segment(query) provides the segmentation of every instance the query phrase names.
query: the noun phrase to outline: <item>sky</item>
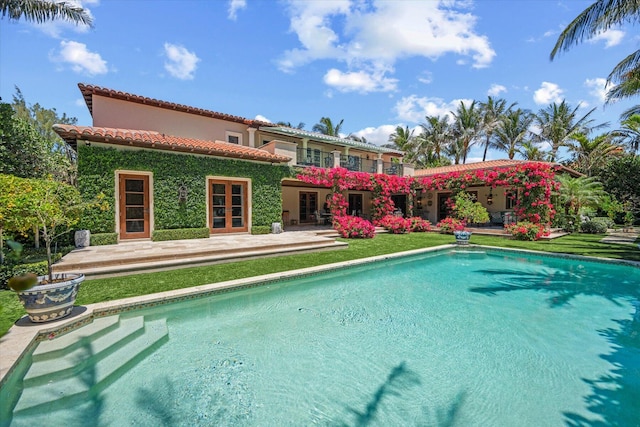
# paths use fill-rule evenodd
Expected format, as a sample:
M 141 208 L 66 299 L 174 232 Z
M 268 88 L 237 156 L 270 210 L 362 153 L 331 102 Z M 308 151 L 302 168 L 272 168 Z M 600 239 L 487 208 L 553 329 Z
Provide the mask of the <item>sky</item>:
M 461 102 L 486 101 L 489 94 L 535 112 L 563 99 L 584 114 L 595 107 L 592 117 L 596 123 L 609 122 L 611 130 L 619 127 L 619 114 L 637 102 L 633 98 L 604 106 L 606 77 L 618 62 L 637 49 L 639 39 L 632 26 L 612 29 L 557 56 L 552 62 L 549 56 L 559 34 L 592 1 L 572 0 L 455 0 L 427 1 L 327 0 L 83 0 L 77 2 L 93 16 L 94 28 L 80 27 L 64 22 L 39 24 L 0 18 L 0 92 L 3 102 L 10 102 L 18 86 L 27 101 L 78 118 L 78 125 L 92 125 L 92 120 L 76 84 L 90 84 L 138 95 L 239 116 L 277 122 L 303 123 L 308 131 L 326 115 L 335 123 L 343 119 L 342 133 L 363 136 L 375 145 L 385 144 L 397 125 L 417 128 L 427 115 L 451 114 Z M 482 148 L 474 146 L 466 162 L 481 160 Z M 490 151 L 488 160 L 506 158 L 506 153 Z

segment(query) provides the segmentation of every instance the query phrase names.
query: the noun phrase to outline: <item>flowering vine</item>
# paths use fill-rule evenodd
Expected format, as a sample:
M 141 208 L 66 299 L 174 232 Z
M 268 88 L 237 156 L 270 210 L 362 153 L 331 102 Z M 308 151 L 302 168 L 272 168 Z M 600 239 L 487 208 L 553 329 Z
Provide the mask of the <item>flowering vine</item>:
M 555 180 L 555 167 L 547 163 L 529 162 L 510 167 L 461 173 L 453 172 L 426 177 L 401 177 L 393 175 L 352 172 L 344 168 L 334 168 L 328 169 L 313 167 L 304 170 L 298 177 L 301 181 L 332 189 L 332 196 L 328 202 L 334 217 L 345 215 L 349 205 L 343 193 L 348 190 L 370 191 L 373 193 L 372 220 L 376 223 L 394 211 L 395 207 L 391 197 L 394 194 L 407 194 L 409 209 L 408 215 L 412 214 L 412 202 L 417 191 L 450 191 L 454 193 L 465 190 L 472 186 L 484 185 L 505 188 L 505 194 L 520 191 L 513 210 L 519 219 L 548 227 L 556 212 L 551 201 L 552 192 L 560 186 Z

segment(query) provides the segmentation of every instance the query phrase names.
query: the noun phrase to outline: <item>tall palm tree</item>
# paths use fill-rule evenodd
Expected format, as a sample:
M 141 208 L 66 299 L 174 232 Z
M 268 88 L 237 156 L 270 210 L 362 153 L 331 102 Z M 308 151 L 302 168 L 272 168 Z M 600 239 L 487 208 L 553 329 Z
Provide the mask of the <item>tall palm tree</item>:
M 442 116 L 425 116 L 426 122 L 421 124 L 422 132 L 417 139 L 417 150 L 424 153 L 433 152 L 434 160 L 436 164 L 449 163 L 449 159 L 444 159 L 443 154 L 447 152 L 447 147 L 451 144 L 453 137 L 452 125 L 449 121 L 449 116 L 444 115 Z
M 561 33 L 550 55 L 552 61 L 560 51 L 565 51 L 579 43 L 625 23 L 634 22 L 640 20 L 640 2 L 627 0 L 597 0 L 577 16 Z M 640 49 L 629 55 L 616 65 L 609 75 L 607 81 L 620 89 L 614 92 L 610 91 L 607 95 L 607 102 L 616 98 L 633 96 L 640 91 Z
M 92 26 L 92 18 L 84 9 L 69 2 L 61 1 L 35 0 L 0 0 L 0 9 L 2 17 L 7 16 L 13 20 L 25 19 L 27 21 L 41 23 L 60 19 L 70 21 L 77 24 Z
M 520 143 L 520 148 L 516 150 L 523 158 L 524 160 L 535 161 L 544 161 L 548 154 L 533 142 L 528 140 Z
M 558 174 L 555 179 L 560 183 L 559 193 L 561 202 L 564 207 L 566 215 L 572 214 L 577 216 L 580 212 L 580 209 L 584 207 L 596 208 L 605 195 L 602 184 L 597 181 L 595 177 L 589 177 L 583 176 L 575 178 L 565 174 Z
M 615 131 L 616 134 L 622 137 L 622 141 L 628 146 L 631 152 L 635 155 L 640 148 L 640 114 L 635 114 L 624 120 L 621 123 L 622 128 Z
M 402 151 L 409 151 L 414 141 L 414 130 L 410 130 L 408 126 L 403 127 L 401 126 L 397 126 L 394 132 L 389 135 L 388 141 L 394 144 L 396 148 Z
M 579 133 L 573 136 L 567 147 L 569 151 L 573 155 L 572 162 L 572 167 L 578 171 L 590 177 L 594 168 L 603 167 L 611 156 L 618 154 L 622 151 L 621 147 L 612 143 L 614 136 L 612 133 L 606 133 L 590 138 L 586 134 Z
M 519 109 L 509 111 L 504 115 L 500 126 L 495 130 L 494 143 L 494 147 L 507 153 L 509 159 L 513 159 L 515 155 L 523 144 L 527 141 L 527 137 L 529 134 L 529 127 L 534 119 L 530 111 Z
M 328 117 L 322 117 L 319 122 L 313 126 L 312 130 L 325 135 L 338 137 L 344 121 L 344 119 L 340 120 L 338 124 L 334 126 L 332 120 Z
M 496 99 L 489 95 L 487 101 L 479 104 L 480 110 L 481 126 L 481 130 L 485 137 L 483 157 L 482 161 L 485 162 L 488 150 L 493 144 L 492 140 L 495 133 L 502 123 L 505 114 L 515 106 L 515 102 L 507 107 L 507 100 L 500 98 Z
M 461 101 L 456 112 L 450 112 L 454 115 L 453 132 L 456 141 L 452 152 L 456 160 L 457 165 L 461 157 L 463 164 L 466 163 L 466 159 L 471 146 L 475 143 L 480 133 L 481 128 L 480 109 L 475 99 L 468 107 Z
M 565 146 L 570 138 L 577 133 L 588 133 L 592 130 L 603 126 L 606 124 L 596 125 L 592 125 L 593 121 L 589 116 L 595 111 L 595 107 L 581 117 L 578 117 L 577 110 L 581 107 L 579 105 L 573 109 L 564 100 L 559 104 L 555 102 L 540 111 L 534 116 L 534 120 L 539 132 L 535 134 L 535 138 L 539 141 L 545 141 L 551 144 L 551 150 L 549 154 L 549 161 L 555 162 L 559 148 Z

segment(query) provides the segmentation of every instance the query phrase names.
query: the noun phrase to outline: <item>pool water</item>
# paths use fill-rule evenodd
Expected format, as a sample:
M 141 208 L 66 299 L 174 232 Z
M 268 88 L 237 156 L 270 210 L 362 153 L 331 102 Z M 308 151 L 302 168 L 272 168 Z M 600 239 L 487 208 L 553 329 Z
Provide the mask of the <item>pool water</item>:
M 99 383 L 101 363 L 90 364 L 64 381 L 82 380 L 88 390 L 77 399 L 64 399 L 65 389 L 53 374 L 37 380 L 38 396 L 54 396 L 29 409 L 30 392 L 27 386 L 10 415 L 5 413 L 3 424 L 13 426 L 51 425 L 168 426 L 301 426 L 305 425 L 404 426 L 489 426 L 640 425 L 640 268 L 517 253 L 472 250 L 429 253 L 142 310 L 119 314 L 119 325 L 143 321 L 151 332 L 166 328 L 165 335 L 138 356 L 133 357 L 109 379 Z M 132 351 L 115 346 L 104 359 L 127 360 Z M 80 347 L 90 354 L 101 351 L 86 338 Z

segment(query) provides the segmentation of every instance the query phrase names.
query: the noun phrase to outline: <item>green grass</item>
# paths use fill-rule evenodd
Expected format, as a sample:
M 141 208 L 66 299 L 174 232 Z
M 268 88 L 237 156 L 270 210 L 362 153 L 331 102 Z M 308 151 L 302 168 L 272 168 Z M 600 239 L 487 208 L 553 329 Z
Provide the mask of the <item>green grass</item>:
M 82 305 L 165 291 L 290 270 L 416 249 L 436 246 L 454 242 L 453 236 L 430 233 L 412 233 L 403 235 L 379 234 L 374 239 L 362 240 L 348 240 L 349 248 L 335 251 L 282 256 L 223 264 L 152 273 L 137 274 L 113 278 L 86 280 L 81 287 L 76 304 Z M 580 255 L 640 261 L 640 249 L 635 245 L 626 245 L 601 243 L 602 235 L 576 234 L 549 241 L 530 242 L 511 240 L 500 237 L 473 235 L 472 243 L 482 245 Z M 12 291 L 0 291 L 0 337 L 25 313 Z

